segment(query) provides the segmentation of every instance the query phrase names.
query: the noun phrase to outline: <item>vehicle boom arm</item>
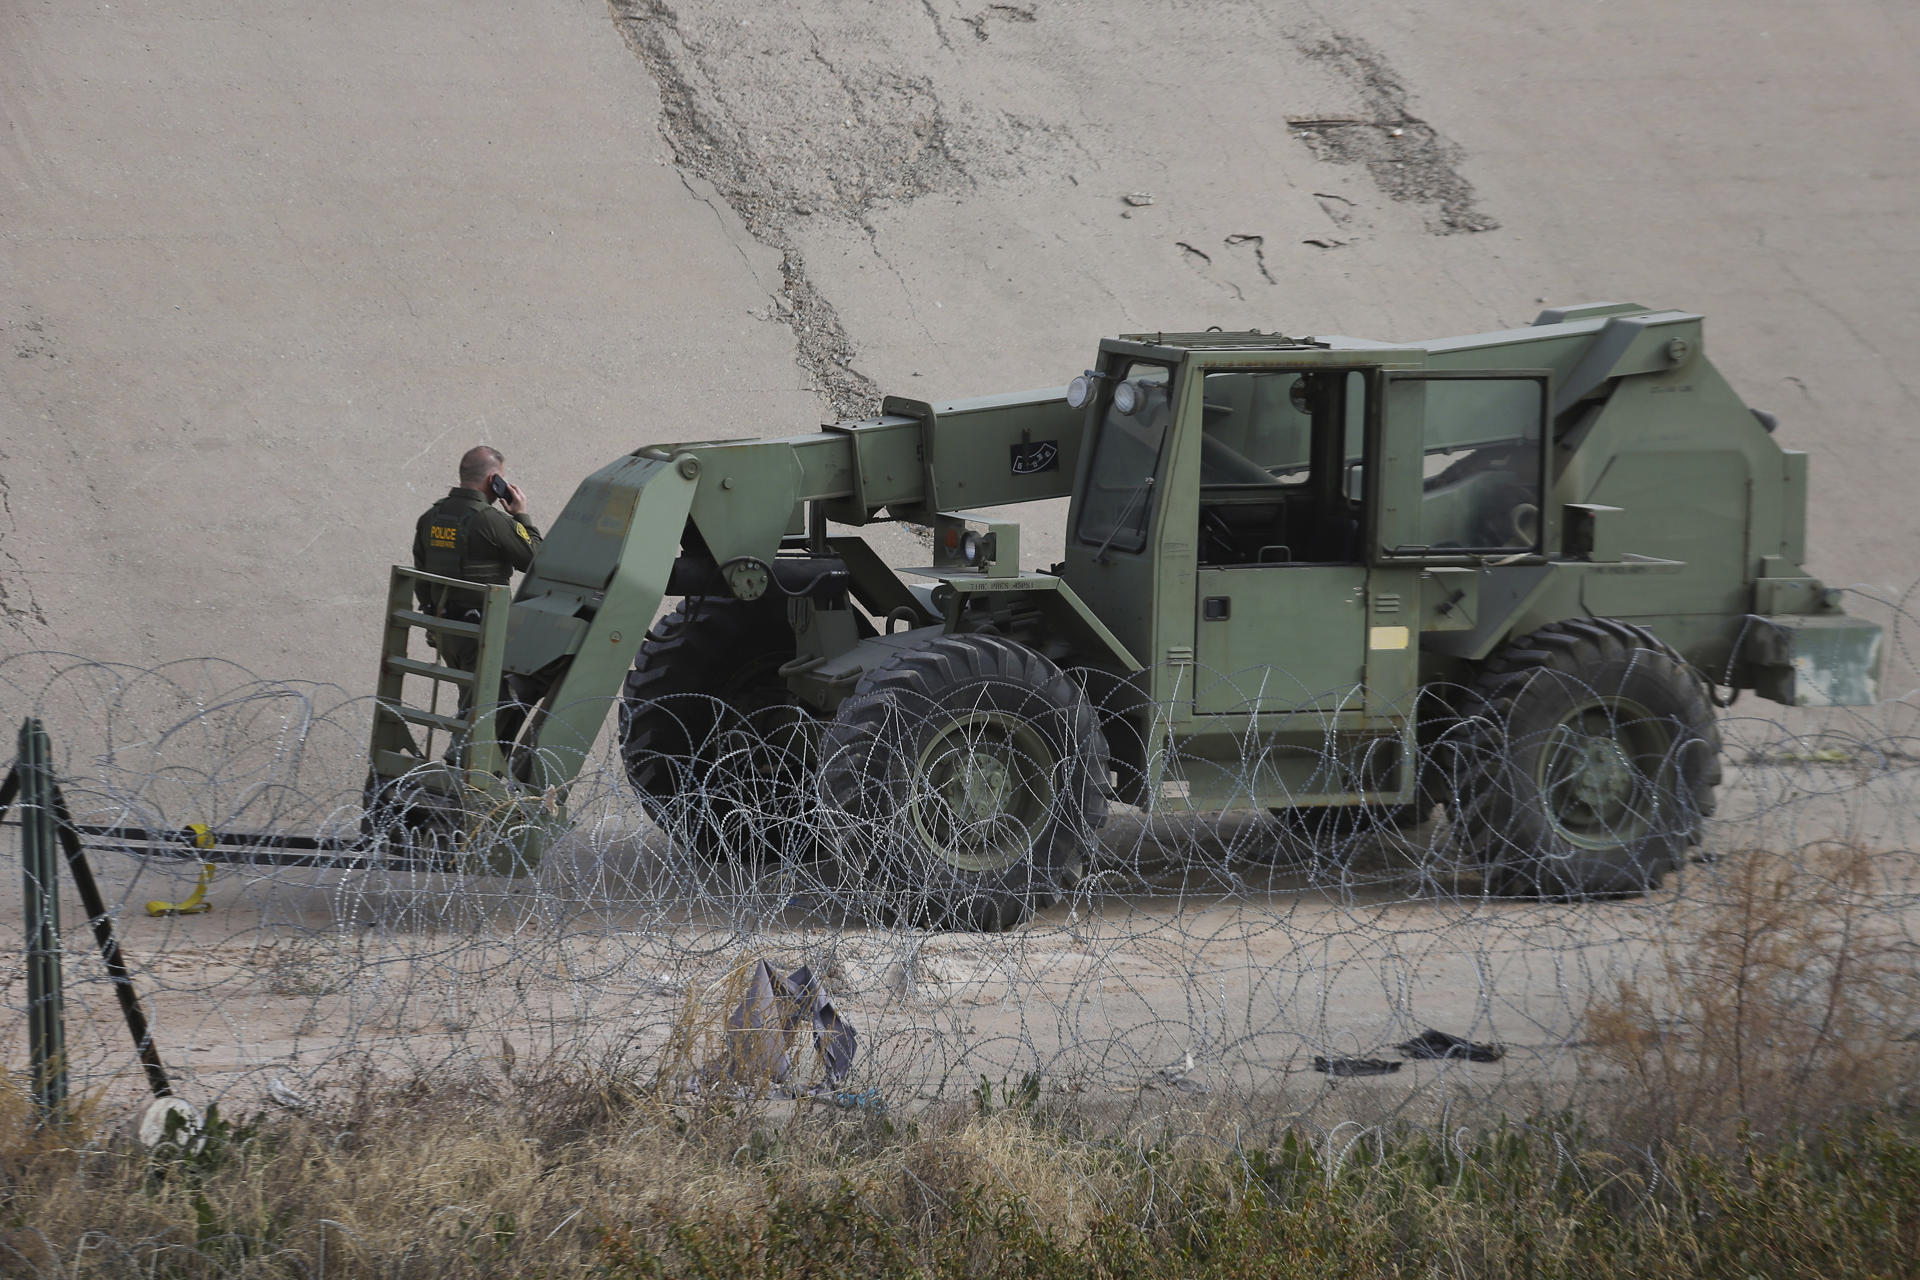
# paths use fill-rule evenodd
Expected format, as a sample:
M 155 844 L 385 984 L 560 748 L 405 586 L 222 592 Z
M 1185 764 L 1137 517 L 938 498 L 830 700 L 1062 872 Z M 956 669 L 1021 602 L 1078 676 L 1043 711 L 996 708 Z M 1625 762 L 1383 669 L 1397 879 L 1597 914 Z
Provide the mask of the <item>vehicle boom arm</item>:
M 1055 390 L 938 404 L 889 397 L 877 419 L 832 425 L 811 436 L 644 447 L 602 468 L 581 484 L 555 520 L 510 609 L 504 667 L 509 674 L 549 677 L 549 691 L 525 738 L 536 751 L 534 783 L 563 786 L 582 766 L 665 595 L 689 523 L 717 565 L 773 560 L 785 535 L 803 530 L 805 503 L 822 503 L 827 517 L 844 524 L 862 525 L 881 515 L 923 521 L 948 508 L 1001 505 L 1069 495 L 1085 418 Z M 1054 447 L 1053 465 L 1022 472 L 1009 463 L 1010 450 L 1030 458 L 1036 445 Z

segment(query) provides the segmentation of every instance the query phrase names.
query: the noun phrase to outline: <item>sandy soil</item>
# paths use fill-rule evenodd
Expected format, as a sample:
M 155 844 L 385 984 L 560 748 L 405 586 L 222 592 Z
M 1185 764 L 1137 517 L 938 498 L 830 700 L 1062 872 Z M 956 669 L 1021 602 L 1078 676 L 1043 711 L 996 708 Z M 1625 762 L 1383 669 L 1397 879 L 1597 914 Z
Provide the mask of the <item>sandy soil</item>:
M 1446 1101 L 1549 1097 L 1606 1072 L 1584 1049 L 1583 1015 L 1623 979 L 1650 982 L 1656 948 L 1676 940 L 1676 912 L 1713 896 L 1761 830 L 1802 842 L 1845 836 L 1882 850 L 1879 915 L 1912 935 L 1920 920 L 1920 864 L 1911 854 L 1912 768 L 1884 771 L 1863 782 L 1839 765 L 1778 764 L 1734 769 L 1708 846 L 1664 890 L 1639 900 L 1578 904 L 1487 900 L 1469 876 L 1435 871 L 1439 824 L 1357 845 L 1333 864 L 1256 815 L 1117 815 L 1104 832 L 1105 868 L 1079 894 L 1006 935 L 927 933 L 875 927 L 852 900 L 821 890 L 805 869 L 698 864 L 608 814 L 523 880 L 427 873 L 222 868 L 203 915 L 151 918 L 141 905 L 188 895 L 193 864 L 95 852 L 164 1055 L 192 1098 L 258 1106 L 273 1082 L 315 1099 L 341 1090 L 364 1068 L 391 1075 L 526 1071 L 545 1059 L 674 1076 L 715 1057 L 737 966 L 763 956 L 782 968 L 810 965 L 863 1043 L 850 1089 L 873 1089 L 901 1106 L 1035 1073 L 1051 1088 L 1105 1094 L 1204 1092 L 1234 1103 L 1281 1092 L 1333 1116 L 1345 1090 L 1422 1117 Z M 68 990 L 76 1077 L 124 1102 L 141 1088 L 117 1009 L 68 893 Z M 1311 1070 L 1316 1054 L 1397 1059 L 1393 1045 L 1430 1027 L 1506 1047 L 1499 1064 L 1416 1063 L 1371 1082 L 1331 1080 Z M 14 969 L 0 998 L 16 1009 L 25 993 Z M 25 1055 L 18 1025 L 5 1042 L 9 1062 Z

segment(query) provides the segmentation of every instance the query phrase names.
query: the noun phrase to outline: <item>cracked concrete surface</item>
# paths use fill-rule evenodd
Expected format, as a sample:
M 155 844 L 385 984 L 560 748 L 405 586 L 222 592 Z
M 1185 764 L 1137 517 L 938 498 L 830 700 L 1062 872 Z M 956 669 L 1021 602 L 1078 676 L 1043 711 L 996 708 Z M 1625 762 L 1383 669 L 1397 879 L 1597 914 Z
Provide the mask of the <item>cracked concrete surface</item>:
M 789 218 L 814 214 L 815 204 L 855 216 L 882 191 L 898 191 L 900 178 L 883 164 L 883 155 L 842 155 L 846 163 L 829 173 L 817 163 L 774 162 L 770 136 L 757 148 L 749 135 L 751 124 L 734 116 L 720 93 L 703 42 L 684 33 L 674 10 L 660 0 L 611 0 L 612 11 L 623 36 L 657 84 L 662 100 L 661 129 L 679 167 L 709 184 L 757 240 L 780 251 L 780 285 L 771 298 L 774 315 L 794 331 L 799 362 L 836 417 L 859 416 L 878 405 L 874 385 L 851 366 L 854 350 L 833 309 L 808 278 L 805 262 L 785 231 Z M 923 124 L 912 130 L 917 146 L 898 131 L 877 149 L 906 159 L 908 170 L 923 169 L 921 181 L 930 181 L 939 168 L 937 139 L 943 130 Z M 856 117 L 873 116 L 880 106 L 851 95 L 814 40 L 811 61 L 844 90 L 834 105 Z M 918 87 L 894 81 L 891 96 L 912 103 Z M 789 135 L 805 150 L 812 141 L 805 135 Z
M 1339 31 L 1322 37 L 1297 41 L 1297 46 L 1308 59 L 1330 65 L 1355 86 L 1366 111 L 1361 118 L 1290 118 L 1287 125 L 1317 158 L 1335 164 L 1363 164 L 1378 189 L 1391 200 L 1433 206 L 1428 227 L 1439 234 L 1496 230 L 1500 223 L 1477 207 L 1474 188 L 1458 169 L 1465 159 L 1464 151 L 1408 110 L 1408 89 L 1379 52 L 1364 40 Z
M 1916 577 L 1919 377 L 1908 350 L 1920 324 L 1920 11 L 1892 0 L 1606 5 L 1349 0 L 1332 23 L 1314 0 L 876 3 L 606 0 L 251 1 L 129 0 L 111 6 L 13 6 L 0 60 L 0 644 L 142 664 L 211 653 L 270 676 L 369 690 L 386 572 L 467 443 L 497 443 L 544 518 L 591 469 L 648 441 L 799 432 L 888 390 L 932 398 L 1063 383 L 1104 333 L 1223 325 L 1409 340 L 1526 323 L 1542 304 L 1617 297 L 1704 311 L 1715 360 L 1753 404 L 1780 412 L 1782 443 L 1812 451 L 1814 570 L 1894 596 Z M 1566 972 L 1525 949 L 1501 975 L 1502 1011 L 1566 1007 Z M 1321 1000 L 1323 1024 L 1372 1032 L 1380 980 L 1409 982 L 1398 946 L 1378 966 L 1334 964 L 1373 992 Z M 1411 150 L 1292 136 L 1291 120 L 1412 121 Z M 1059 506 L 1021 509 L 1029 563 L 1057 555 Z M 1422 999 L 1476 1018 L 1484 981 L 1428 977 Z M 1416 907 L 1398 919 L 1456 958 L 1476 953 Z M 273 887 L 276 903 L 326 900 L 298 873 Z M 1190 898 L 1189 938 L 1231 921 Z M 359 742 L 319 743 L 351 778 Z M 1143 1007 L 1178 1007 L 1181 992 L 1146 983 Z M 1580 927 L 1608 937 L 1605 905 L 1580 908 Z M 1249 973 L 1287 963 L 1256 949 Z
M 600 463 L 645 441 L 799 431 L 894 391 L 933 398 L 1061 384 L 1103 333 L 1215 325 L 1412 339 L 1525 323 L 1542 304 L 1617 297 L 1704 311 L 1716 360 L 1753 404 L 1781 412 L 1783 443 L 1812 451 L 1814 568 L 1834 581 L 1904 586 L 1920 520 L 1903 487 L 1920 466 L 1912 422 L 1920 389 L 1903 337 L 1920 330 L 1920 90 L 1913 78 L 1920 12 L 1880 0 L 1687 8 L 1630 0 L 1551 13 L 1511 0 L 1473 11 L 1403 3 L 1023 4 L 596 0 L 312 6 L 138 1 L 109 9 L 16 8 L 0 57 L 0 320 L 14 354 L 0 361 L 0 577 L 9 646 L 51 644 L 131 662 L 217 652 L 264 672 L 367 688 L 383 574 L 463 445 L 485 438 L 503 447 L 544 515 Z M 1029 558 L 1044 563 L 1058 542 L 1047 513 L 1033 513 Z
M 41 638 L 50 638 L 46 629 L 48 620 L 33 592 L 31 581 L 25 577 L 20 559 L 7 544 L 18 535 L 19 525 L 13 506 L 10 487 L 4 473 L 0 471 L 0 522 L 4 522 L 4 529 L 0 529 L 0 623 L 18 635 L 18 643 L 23 647 L 41 642 Z M 0 467 L 9 461 L 4 452 L 0 452 Z
M 661 130 L 681 168 L 709 182 L 757 239 L 781 253 L 782 284 L 772 306 L 795 333 L 801 365 L 836 416 L 862 416 L 878 407 L 879 389 L 853 365 L 857 352 L 829 300 L 811 278 L 798 231 L 810 219 L 832 220 L 866 230 L 873 212 L 936 193 L 968 190 L 980 181 L 1017 175 L 1047 129 L 965 98 L 927 72 L 905 70 L 896 45 L 876 31 L 848 30 L 855 15 L 824 7 L 768 7 L 746 0 L 674 7 L 661 0 L 609 0 L 621 33 L 659 87 L 662 100 Z M 908 19 L 909 34 L 952 49 L 939 13 L 930 0 L 922 7 L 931 28 Z M 1031 11 L 995 5 L 969 21 L 1034 21 Z
M 26 573 L 21 560 L 11 544 L 17 543 L 20 530 L 7 473 L 10 457 L 0 448 L 0 624 L 16 634 L 17 643 L 23 647 L 52 639 L 47 629 L 48 620 L 35 595 L 31 579 Z M 59 359 L 55 340 L 43 320 L 29 315 L 22 319 L 5 323 L 6 347 L 10 347 L 16 360 L 53 363 Z

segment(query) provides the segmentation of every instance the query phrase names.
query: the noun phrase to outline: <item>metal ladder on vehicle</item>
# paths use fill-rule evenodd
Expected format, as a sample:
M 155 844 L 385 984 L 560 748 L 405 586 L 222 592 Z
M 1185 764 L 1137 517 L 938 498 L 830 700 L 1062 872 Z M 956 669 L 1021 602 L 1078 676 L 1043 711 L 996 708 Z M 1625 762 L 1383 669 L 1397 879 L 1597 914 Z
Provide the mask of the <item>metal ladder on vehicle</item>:
M 490 731 L 501 709 L 499 698 L 511 591 L 507 586 L 477 584 L 395 565 L 390 578 L 369 754 L 374 782 L 407 776 L 424 788 L 453 798 L 467 778 L 482 788 L 504 772 L 503 746 Z M 409 653 L 410 638 L 415 629 L 434 635 L 475 639 L 478 645 L 473 671 L 413 658 Z M 417 609 L 415 597 L 418 583 L 482 594 L 483 602 L 478 623 L 437 617 Z M 469 692 L 467 713 L 443 714 L 438 708 L 441 686 Z M 409 675 L 427 681 L 432 691 L 427 707 L 407 704 L 404 686 Z M 445 777 L 434 768 L 434 734 L 447 733 L 450 747 Z M 415 726 L 427 730 L 424 744 L 414 735 Z

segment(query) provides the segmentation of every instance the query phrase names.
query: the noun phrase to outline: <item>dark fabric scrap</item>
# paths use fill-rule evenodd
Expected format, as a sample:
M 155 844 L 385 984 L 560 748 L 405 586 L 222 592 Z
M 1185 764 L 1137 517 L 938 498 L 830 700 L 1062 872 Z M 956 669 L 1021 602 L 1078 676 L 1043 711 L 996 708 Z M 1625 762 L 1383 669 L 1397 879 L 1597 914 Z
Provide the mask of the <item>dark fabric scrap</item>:
M 1368 1058 L 1316 1056 L 1312 1060 L 1312 1069 L 1334 1077 L 1354 1077 L 1390 1074 L 1399 1071 L 1403 1064 L 1397 1061 Z
M 840 1018 L 806 965 L 783 977 L 765 959 L 754 963 L 743 998 L 727 1018 L 726 1048 L 719 1063 L 710 1064 L 699 1073 L 707 1080 L 727 1079 L 742 1085 L 785 1084 L 796 1069 L 796 1042 L 803 1028 L 809 1030 L 823 1070 L 820 1086 L 838 1085 L 849 1074 L 857 1048 L 857 1037 L 852 1027 Z
M 1478 1043 L 1436 1029 L 1427 1029 L 1419 1036 L 1393 1046 L 1403 1057 L 1415 1060 L 1461 1059 L 1485 1063 L 1499 1061 L 1504 1055 L 1504 1046 Z

